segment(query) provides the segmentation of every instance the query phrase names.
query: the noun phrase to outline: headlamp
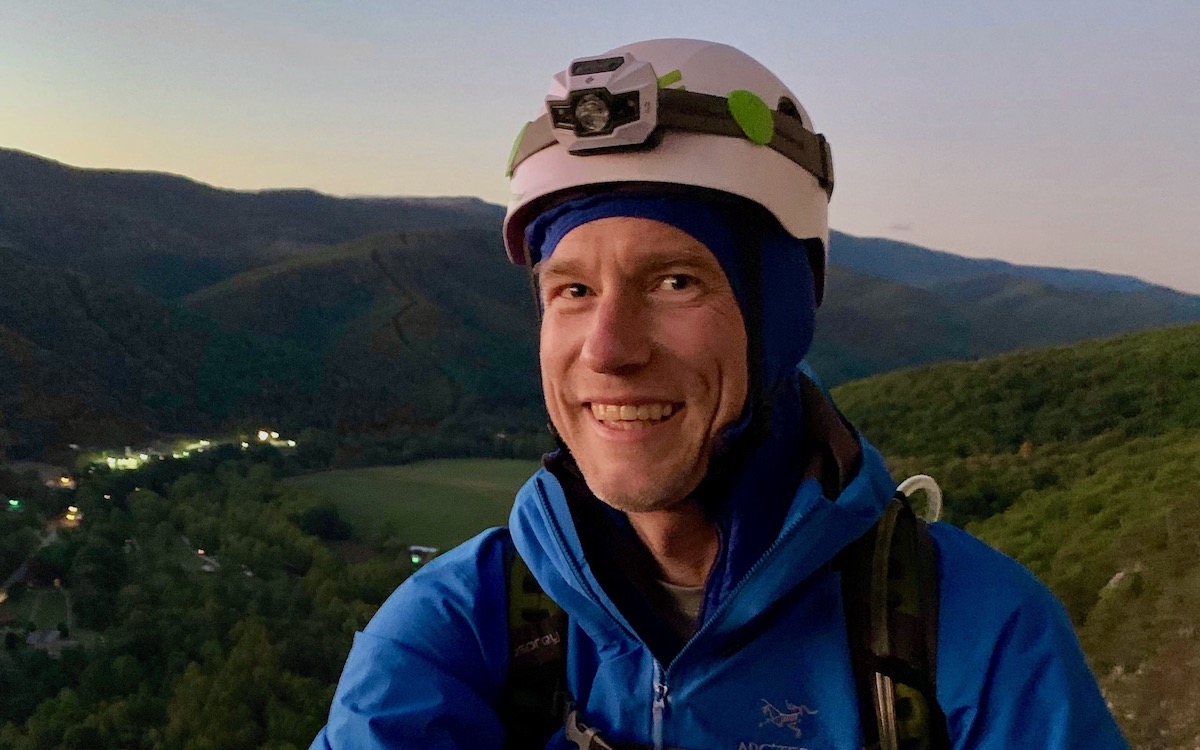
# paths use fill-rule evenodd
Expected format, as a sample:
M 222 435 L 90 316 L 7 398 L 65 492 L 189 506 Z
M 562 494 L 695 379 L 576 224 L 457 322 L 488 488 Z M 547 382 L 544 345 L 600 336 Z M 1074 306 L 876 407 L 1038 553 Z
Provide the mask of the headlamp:
M 563 144 L 573 153 L 593 152 L 597 150 L 636 146 L 644 144 L 656 127 L 658 82 L 652 67 L 626 54 L 618 57 L 575 60 L 567 70 L 555 76 L 551 91 L 546 98 L 546 104 L 555 139 Z
M 792 103 L 781 101 L 774 110 L 750 91 L 734 91 L 725 97 L 673 88 L 660 88 L 660 80 L 652 66 L 626 53 L 615 57 L 575 59 L 567 69 L 554 77 L 550 94 L 546 98 L 547 113 L 525 126 L 514 145 L 508 168 L 508 175 L 529 156 L 559 142 L 572 154 L 582 156 L 613 151 L 655 147 L 660 132 L 679 131 L 741 138 L 774 150 L 812 174 L 830 196 L 833 188 L 832 156 L 826 138 L 805 128 Z M 664 85 L 680 78 L 676 70 L 661 79 Z

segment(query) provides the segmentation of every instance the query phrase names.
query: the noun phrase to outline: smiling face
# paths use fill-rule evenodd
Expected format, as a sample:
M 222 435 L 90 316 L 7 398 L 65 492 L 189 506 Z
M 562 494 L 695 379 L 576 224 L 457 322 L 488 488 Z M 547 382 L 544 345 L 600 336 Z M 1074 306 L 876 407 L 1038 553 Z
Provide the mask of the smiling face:
M 544 315 L 541 328 L 540 359 L 545 400 L 552 422 L 573 455 L 590 489 L 604 502 L 627 513 L 672 509 L 696 488 L 704 476 L 717 435 L 740 416 L 748 391 L 747 339 L 741 313 L 728 280 L 714 255 L 692 236 L 668 224 L 644 218 L 612 217 L 586 223 L 569 232 L 537 270 Z

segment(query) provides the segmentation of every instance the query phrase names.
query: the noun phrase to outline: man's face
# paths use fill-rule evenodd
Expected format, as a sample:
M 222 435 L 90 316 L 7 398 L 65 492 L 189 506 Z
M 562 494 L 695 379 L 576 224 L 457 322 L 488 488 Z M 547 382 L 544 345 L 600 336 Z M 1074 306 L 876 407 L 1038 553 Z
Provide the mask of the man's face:
M 544 312 L 539 343 L 544 394 L 551 420 L 572 453 L 591 490 L 609 505 L 627 512 L 662 510 L 675 506 L 698 486 L 706 471 L 716 437 L 740 415 L 748 390 L 747 337 L 733 290 L 714 255 L 699 241 L 671 225 L 643 218 L 615 217 L 590 222 L 571 230 L 537 271 Z

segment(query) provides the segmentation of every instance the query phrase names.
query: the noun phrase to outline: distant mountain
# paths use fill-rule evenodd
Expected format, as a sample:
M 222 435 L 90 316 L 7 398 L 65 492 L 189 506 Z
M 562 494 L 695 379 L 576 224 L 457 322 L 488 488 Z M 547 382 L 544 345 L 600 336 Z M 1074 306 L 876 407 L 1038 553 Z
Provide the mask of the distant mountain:
M 830 246 L 831 262 L 857 272 L 912 286 L 930 287 L 984 277 L 1002 275 L 1031 280 L 1062 289 L 1089 291 L 1132 292 L 1160 288 L 1135 277 L 1085 270 L 1019 265 L 999 260 L 969 258 L 890 239 L 859 237 L 832 231 Z
M 832 385 L 893 369 L 949 359 L 964 359 L 976 356 L 971 325 L 961 313 L 935 292 L 864 275 L 835 265 L 830 269 L 824 303 L 817 313 L 816 334 L 808 361 L 827 384 Z
M 912 286 L 832 266 L 825 305 L 818 311 L 817 335 L 809 363 L 831 385 L 906 366 L 953 359 L 975 359 L 1017 349 L 1062 344 L 1192 321 L 1200 321 L 1200 297 L 1146 285 L 1133 291 L 1067 289 L 1031 279 L 1002 274 L 965 276 L 956 280 Z
M 388 230 L 482 227 L 498 229 L 504 209 L 473 198 L 338 198 L 306 190 L 247 192 L 218 189 L 178 176 L 157 173 L 75 168 L 15 150 L 0 149 L 0 244 L 16 248 L 45 264 L 81 271 L 97 279 L 136 286 L 165 297 L 180 296 L 240 272 L 292 256 Z

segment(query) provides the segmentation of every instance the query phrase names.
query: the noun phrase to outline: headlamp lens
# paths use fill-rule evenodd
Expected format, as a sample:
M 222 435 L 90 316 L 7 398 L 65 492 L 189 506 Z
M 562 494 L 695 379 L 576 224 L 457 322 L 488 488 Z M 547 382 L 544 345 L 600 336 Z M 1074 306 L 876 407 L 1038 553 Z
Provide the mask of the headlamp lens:
M 595 94 L 590 93 L 580 97 L 575 107 L 575 121 L 581 134 L 594 134 L 604 131 L 609 124 L 611 117 L 610 109 L 605 101 Z

